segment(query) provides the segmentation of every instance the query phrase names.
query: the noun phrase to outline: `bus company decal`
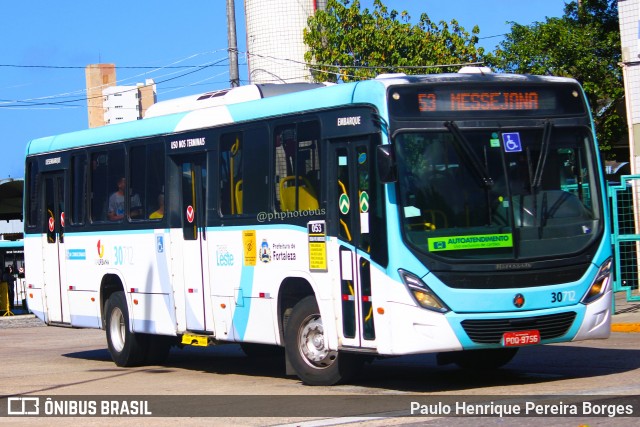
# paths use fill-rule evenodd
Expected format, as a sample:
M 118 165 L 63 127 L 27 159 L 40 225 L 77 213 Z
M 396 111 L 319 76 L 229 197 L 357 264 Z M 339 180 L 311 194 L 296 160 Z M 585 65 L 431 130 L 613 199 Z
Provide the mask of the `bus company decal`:
M 66 259 L 71 260 L 86 260 L 86 253 L 85 249 L 68 249 L 66 253 Z
M 260 249 L 259 254 L 260 261 L 264 263 L 269 263 L 271 260 L 271 250 L 268 243 L 266 239 L 263 239 Z
M 100 239 L 97 243 L 97 248 L 98 258 L 95 263 L 97 265 L 108 265 L 110 264 L 109 260 L 104 258 L 105 252 L 105 248 Z
M 280 261 L 296 261 L 295 243 L 286 243 L 282 244 L 278 243 L 274 243 L 272 246 L 272 256 L 273 260 Z
M 216 248 L 216 255 L 215 253 L 216 261 L 216 265 L 220 267 L 230 267 L 234 266 L 235 262 L 235 258 L 226 245 L 218 245 Z
M 296 251 L 296 247 L 294 243 L 276 243 L 268 244 L 267 239 L 263 239 L 259 252 L 259 258 L 264 263 L 268 263 L 272 261 L 296 261 L 297 257 Z

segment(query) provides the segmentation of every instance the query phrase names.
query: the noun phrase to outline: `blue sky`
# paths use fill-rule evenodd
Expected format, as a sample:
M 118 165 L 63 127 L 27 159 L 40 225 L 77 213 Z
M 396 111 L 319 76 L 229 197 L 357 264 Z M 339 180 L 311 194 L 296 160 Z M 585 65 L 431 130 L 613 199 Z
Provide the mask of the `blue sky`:
M 189 0 L 182 2 L 166 0 L 112 0 L 105 2 L 63 0 L 4 1 L 0 43 L 0 129 L 3 153 L 0 157 L 0 179 L 24 177 L 24 150 L 30 139 L 83 129 L 88 126 L 86 103 L 83 99 L 85 86 L 84 66 L 101 62 L 116 64 L 118 85 L 134 84 L 152 77 L 156 82 L 159 101 L 228 87 L 227 37 L 225 0 Z M 407 10 L 416 21 L 424 11 L 434 21 L 455 19 L 469 32 L 474 25 L 480 26 L 481 45 L 490 51 L 503 39 L 499 36 L 509 31 L 508 20 L 526 25 L 563 15 L 565 0 L 508 1 L 502 0 L 426 0 L 420 1 L 382 0 L 390 9 Z M 244 25 L 243 0 L 235 0 L 239 51 L 246 50 Z M 214 64 L 220 64 L 186 75 L 194 69 L 176 67 Z M 240 58 L 240 78 L 247 79 L 245 61 Z M 373 0 L 361 0 L 362 7 L 371 7 Z

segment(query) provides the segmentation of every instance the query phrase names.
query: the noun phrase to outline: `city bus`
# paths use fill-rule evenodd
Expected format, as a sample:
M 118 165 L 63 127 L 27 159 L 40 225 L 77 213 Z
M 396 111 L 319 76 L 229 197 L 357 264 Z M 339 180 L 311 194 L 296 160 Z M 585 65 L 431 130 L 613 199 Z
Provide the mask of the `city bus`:
M 32 140 L 26 149 L 24 238 L 28 308 L 50 326 L 105 329 L 109 353 L 118 367 L 163 363 L 173 346 L 237 343 L 251 356 L 284 353 L 286 372 L 313 386 L 348 382 L 366 362 L 390 356 L 435 353 L 440 364 L 454 363 L 465 369 L 495 369 L 507 364 L 521 347 L 609 337 L 612 305 L 610 228 L 597 141 L 585 94 L 577 82 L 569 78 L 496 74 L 482 68 L 455 73 L 414 76 L 395 74 L 364 81 L 318 87 L 299 85 L 288 93 L 268 97 L 267 87 L 257 87 L 259 98 Z

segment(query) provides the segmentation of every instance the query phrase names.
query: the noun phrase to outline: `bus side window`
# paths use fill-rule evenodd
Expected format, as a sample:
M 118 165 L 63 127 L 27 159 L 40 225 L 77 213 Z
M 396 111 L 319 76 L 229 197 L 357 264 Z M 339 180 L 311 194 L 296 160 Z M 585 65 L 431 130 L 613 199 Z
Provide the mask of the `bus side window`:
M 267 127 L 255 127 L 246 129 L 241 132 L 235 132 L 222 135 L 220 140 L 219 161 L 220 201 L 220 213 L 225 216 L 234 216 L 254 214 L 268 210 L 268 160 Z
M 97 152 L 91 154 L 91 160 L 90 183 L 91 187 L 90 196 L 90 212 L 92 222 L 101 222 L 106 220 L 106 215 L 108 195 L 109 189 L 107 183 L 107 177 L 108 173 L 107 168 L 107 156 L 106 152 Z
M 317 122 L 312 121 L 277 127 L 274 134 L 275 166 L 276 180 L 275 178 L 276 209 L 280 211 L 309 211 L 317 210 L 320 206 L 320 185 L 319 126 Z
M 72 156 L 71 167 L 71 189 L 70 196 L 71 202 L 70 223 L 74 225 L 80 225 L 84 224 L 85 220 L 87 193 L 87 158 L 85 153 L 80 153 L 82 154 Z
M 124 150 L 120 147 L 108 150 L 98 151 L 91 153 L 91 175 L 90 179 L 91 187 L 91 218 L 92 222 L 103 222 L 107 220 L 107 216 L 109 197 L 118 190 L 118 183 L 124 176 Z
M 40 207 L 38 202 L 39 198 L 37 196 L 40 190 L 40 184 L 39 186 L 40 176 L 39 169 L 37 161 L 31 159 L 27 164 L 27 172 L 26 177 L 27 179 L 25 188 L 26 190 L 25 199 L 25 216 L 26 226 L 29 228 L 33 228 L 39 225 L 38 211 Z
M 243 213 L 243 195 L 244 191 L 243 174 L 243 136 L 241 132 L 222 135 L 220 142 L 219 159 L 220 199 L 220 211 L 223 216 L 232 215 L 239 215 Z
M 164 192 L 164 176 L 165 172 L 164 163 L 164 152 L 162 143 L 152 143 L 131 148 L 130 152 L 129 167 L 130 165 L 129 214 L 130 218 L 134 220 L 147 220 L 154 212 L 154 219 L 159 219 L 163 216 L 158 213 L 162 211 L 160 205 L 160 197 Z M 142 164 L 146 167 L 136 167 Z

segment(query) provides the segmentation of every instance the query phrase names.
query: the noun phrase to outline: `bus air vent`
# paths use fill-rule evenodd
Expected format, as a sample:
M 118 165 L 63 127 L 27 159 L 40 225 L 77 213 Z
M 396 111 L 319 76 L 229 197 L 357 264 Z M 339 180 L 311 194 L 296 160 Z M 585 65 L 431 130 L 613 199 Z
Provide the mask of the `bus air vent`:
M 481 344 L 500 344 L 504 332 L 513 332 L 529 330 L 538 330 L 542 340 L 556 338 L 565 334 L 571 326 L 576 316 L 575 311 L 555 314 L 522 318 L 504 319 L 495 319 L 485 320 L 479 319 L 465 320 L 461 322 L 462 327 L 473 342 Z

